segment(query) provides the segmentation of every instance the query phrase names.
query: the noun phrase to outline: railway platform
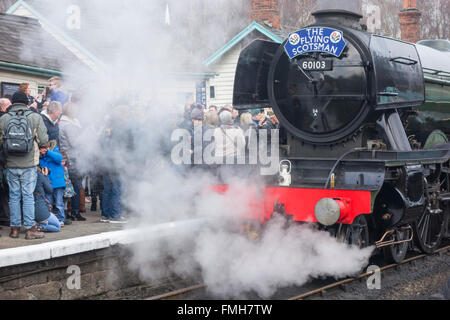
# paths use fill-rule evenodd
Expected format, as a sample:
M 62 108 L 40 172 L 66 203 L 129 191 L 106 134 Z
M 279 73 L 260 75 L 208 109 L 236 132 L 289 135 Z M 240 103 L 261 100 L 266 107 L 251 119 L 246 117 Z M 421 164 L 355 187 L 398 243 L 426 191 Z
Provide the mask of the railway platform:
M 1 226 L 0 233 L 0 250 L 20 247 L 52 242 L 54 241 L 71 239 L 80 237 L 121 230 L 124 228 L 124 224 L 118 224 L 104 223 L 100 222 L 100 211 L 94 212 L 89 211 L 82 215 L 87 219 L 83 222 L 75 221 L 70 225 L 66 225 L 60 232 L 52 233 L 45 233 L 45 238 L 33 240 L 25 240 L 25 231 L 22 227 L 19 239 L 13 239 L 9 237 L 10 227 L 6 226 Z
M 88 220 L 81 222 L 76 221 L 57 233 L 45 233 L 45 238 L 31 241 L 25 239 L 25 234 L 21 232 L 19 240 L 9 238 L 9 227 L 3 227 L 0 231 L 0 300 L 11 299 L 32 299 L 59 300 L 107 298 L 123 298 L 122 293 L 136 290 L 142 293 L 144 287 L 153 290 L 164 285 L 164 281 L 150 284 L 140 279 L 138 272 L 132 269 L 129 262 L 132 256 L 131 246 L 142 241 L 158 241 L 164 237 L 179 233 L 188 225 L 192 227 L 199 225 L 202 221 L 196 220 L 169 222 L 143 227 L 133 227 L 132 221 L 128 225 L 104 223 L 99 221 L 99 213 L 93 212 L 88 212 L 84 215 Z M 134 293 L 129 293 L 135 298 L 140 298 Z

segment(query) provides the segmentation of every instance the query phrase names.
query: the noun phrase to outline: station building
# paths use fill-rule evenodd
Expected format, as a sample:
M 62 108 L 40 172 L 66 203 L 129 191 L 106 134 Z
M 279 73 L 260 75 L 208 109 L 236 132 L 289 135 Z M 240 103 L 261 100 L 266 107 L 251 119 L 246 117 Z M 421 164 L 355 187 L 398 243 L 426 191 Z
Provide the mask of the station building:
M 0 82 L 1 96 L 12 95 L 18 88 L 21 82 L 29 82 L 32 95 L 42 92 L 48 84 L 48 79 L 53 76 L 62 76 L 61 69 L 62 65 L 69 62 L 79 64 L 82 69 L 82 63 L 67 48 L 47 37 L 43 36 L 43 30 L 37 19 L 6 14 L 0 14 Z
M 36 0 L 17 0 L 0 19 L 0 28 L 5 48 L 0 49 L 0 79 L 5 92 L 10 91 L 20 82 L 30 82 L 33 95 L 44 88 L 47 78 L 53 75 L 61 75 L 62 59 L 77 59 L 82 69 L 100 73 L 105 59 L 103 55 L 110 43 L 102 43 L 98 37 L 85 37 L 80 30 L 80 18 L 84 27 L 95 29 L 95 13 L 89 12 L 83 6 L 83 1 L 79 1 L 76 5 L 70 5 L 65 12 L 48 14 L 53 8 L 44 2 Z M 200 50 L 197 54 L 201 56 L 202 63 L 190 64 L 185 62 L 196 60 L 189 57 L 169 72 L 167 92 L 176 92 L 177 103 L 193 102 L 208 105 L 226 106 L 232 104 L 234 77 L 239 55 L 242 49 L 254 39 L 263 39 L 280 43 L 293 31 L 281 26 L 278 0 L 251 0 L 251 9 L 249 15 L 249 24 L 228 41 L 211 53 Z M 399 17 L 402 31 L 402 39 L 413 42 L 420 40 L 418 36 L 420 12 L 416 9 L 415 0 L 405 0 L 404 8 Z M 34 44 L 33 49 L 20 55 L 12 49 L 17 39 Z M 36 45 L 37 39 L 43 44 L 50 43 L 57 48 L 52 51 L 63 54 L 54 55 L 48 50 L 41 50 L 42 45 Z M 42 36 L 44 30 L 48 36 Z
M 13 63 L 10 69 L 1 69 L 9 72 L 2 74 L 1 81 L 6 90 L 12 91 L 18 83 L 27 82 L 31 83 L 32 95 L 42 91 L 47 82 L 48 78 L 54 75 L 64 76 L 61 71 L 64 64 L 58 61 L 62 58 L 77 59 L 83 69 L 93 72 L 101 72 L 103 64 L 102 53 L 102 43 L 94 43 L 91 39 L 82 36 L 77 27 L 77 19 L 70 20 L 72 15 L 83 14 L 82 9 L 75 7 L 58 15 L 67 19 L 60 19 L 48 14 L 49 8 L 35 0 L 17 0 L 2 16 L 0 20 L 0 28 L 9 29 L 5 34 L 16 32 L 16 36 L 11 37 L 12 47 L 25 27 L 34 30 L 34 36 L 30 35 L 31 39 L 43 39 L 59 48 L 53 51 L 64 54 L 38 57 L 39 54 L 49 54 L 48 50 L 30 51 L 30 58 L 34 56 L 35 63 L 26 60 L 14 59 L 6 52 L 0 56 L 0 60 L 6 64 Z M 271 1 L 268 9 L 264 6 L 263 1 L 253 0 L 249 25 L 211 54 L 201 57 L 202 65 L 194 65 L 170 71 L 170 89 L 176 88 L 177 99 L 179 103 L 192 102 L 200 103 L 204 105 L 213 105 L 223 106 L 232 104 L 234 74 L 241 49 L 254 39 L 261 38 L 282 43 L 283 38 L 290 32 L 280 30 L 280 18 L 277 1 Z M 84 26 L 95 27 L 92 17 L 88 14 L 82 16 Z M 20 21 L 22 25 L 10 25 L 8 21 Z M 11 70 L 12 66 L 17 67 L 16 64 L 23 68 Z M 20 74 L 19 69 L 26 72 Z

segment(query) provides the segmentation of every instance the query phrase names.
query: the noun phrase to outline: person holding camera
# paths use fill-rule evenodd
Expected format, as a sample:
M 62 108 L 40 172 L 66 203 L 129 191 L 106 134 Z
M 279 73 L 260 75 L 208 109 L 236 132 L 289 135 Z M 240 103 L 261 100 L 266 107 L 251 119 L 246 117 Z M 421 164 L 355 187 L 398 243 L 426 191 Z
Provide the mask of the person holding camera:
M 45 196 L 52 193 L 53 191 L 48 175 L 50 171 L 48 168 L 42 167 L 37 167 L 37 179 L 36 186 L 34 191 L 35 213 L 35 219 L 39 226 L 39 231 L 53 232 L 57 232 L 61 230 L 61 227 L 58 219 L 52 212 L 52 206 Z
M 48 175 L 53 191 L 46 194 L 46 198 L 53 207 L 53 211 L 59 220 L 61 227 L 65 225 L 69 225 L 73 222 L 65 217 L 64 202 L 64 198 L 63 198 L 66 186 L 65 177 L 64 179 L 63 157 L 60 153 L 57 145 L 55 141 L 51 140 L 47 145 L 40 149 L 41 158 L 40 163 L 41 167 L 49 168 L 50 172 Z

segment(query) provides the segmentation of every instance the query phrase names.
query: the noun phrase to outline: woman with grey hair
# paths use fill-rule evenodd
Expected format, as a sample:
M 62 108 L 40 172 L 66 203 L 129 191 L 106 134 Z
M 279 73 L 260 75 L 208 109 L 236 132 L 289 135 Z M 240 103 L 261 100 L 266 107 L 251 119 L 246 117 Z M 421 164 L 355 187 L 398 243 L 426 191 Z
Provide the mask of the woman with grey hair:
M 236 159 L 238 164 L 245 164 L 245 137 L 241 128 L 233 125 L 232 111 L 224 108 L 218 113 L 220 125 L 214 132 L 215 150 L 216 164 L 233 164 L 237 162 L 233 159 Z M 231 158 L 233 162 L 230 163 Z
M 257 139 L 257 128 L 252 118 L 252 114 L 249 112 L 245 112 L 241 114 L 240 119 L 240 126 L 243 130 L 246 142 L 246 150 L 249 151 L 251 144 L 255 144 L 256 147 Z
M 57 142 L 58 147 L 60 147 L 59 132 L 59 121 L 62 114 L 62 108 L 61 104 L 57 101 L 53 101 L 49 103 L 47 108 L 41 112 L 41 115 L 48 132 L 49 141 L 54 140 Z

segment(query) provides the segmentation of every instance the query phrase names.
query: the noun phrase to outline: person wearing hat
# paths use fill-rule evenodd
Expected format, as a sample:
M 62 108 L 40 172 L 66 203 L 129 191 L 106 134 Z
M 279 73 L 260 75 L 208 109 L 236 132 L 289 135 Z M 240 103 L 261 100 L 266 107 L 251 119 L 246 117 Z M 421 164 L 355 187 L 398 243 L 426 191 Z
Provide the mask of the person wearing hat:
M 195 163 L 195 154 L 200 152 L 203 151 L 198 149 L 202 146 L 195 146 L 194 135 L 195 137 L 195 131 L 197 130 L 201 130 L 201 136 L 203 135 L 202 130 L 204 117 L 203 110 L 197 107 L 192 110 L 191 114 L 191 118 L 192 124 L 190 132 L 191 138 L 191 163 Z
M 265 129 L 269 130 L 278 129 L 279 125 L 278 119 L 277 118 L 274 112 L 273 112 L 271 108 L 267 113 L 267 117 L 264 117 L 260 127 L 261 129 Z
M 23 113 L 27 117 L 30 127 L 33 133 L 34 139 L 32 150 L 24 155 L 18 155 L 6 154 L 7 179 L 10 192 L 9 191 L 10 199 L 9 203 L 10 211 L 10 224 L 11 228 L 10 237 L 14 238 L 18 238 L 21 225 L 21 198 L 23 202 L 22 208 L 24 224 L 26 230 L 26 234 L 25 238 L 29 240 L 43 238 L 44 234 L 37 231 L 35 223 L 35 207 L 33 194 L 37 179 L 37 171 L 36 167 L 39 163 L 39 148 L 48 142 L 48 136 L 46 127 L 41 116 L 37 113 L 31 112 L 27 105 L 28 103 L 28 97 L 24 92 L 18 91 L 12 96 L 12 106 L 10 107 L 9 112 L 0 118 L 0 139 L 3 144 L 6 132 L 5 131 L 9 121 L 16 113 Z
M 195 128 L 203 125 L 204 115 L 202 110 L 197 108 L 194 108 L 191 113 L 191 118 L 192 124 L 190 132 L 192 137 L 193 137 Z
M 202 110 L 198 108 L 194 108 L 191 113 L 191 119 L 193 123 L 193 124 L 197 124 L 202 121 L 203 121 L 203 112 Z
M 251 109 L 250 112 L 252 116 L 253 122 L 255 123 L 256 127 L 256 128 L 260 128 L 261 120 L 265 120 L 264 119 L 263 111 L 260 109 Z

